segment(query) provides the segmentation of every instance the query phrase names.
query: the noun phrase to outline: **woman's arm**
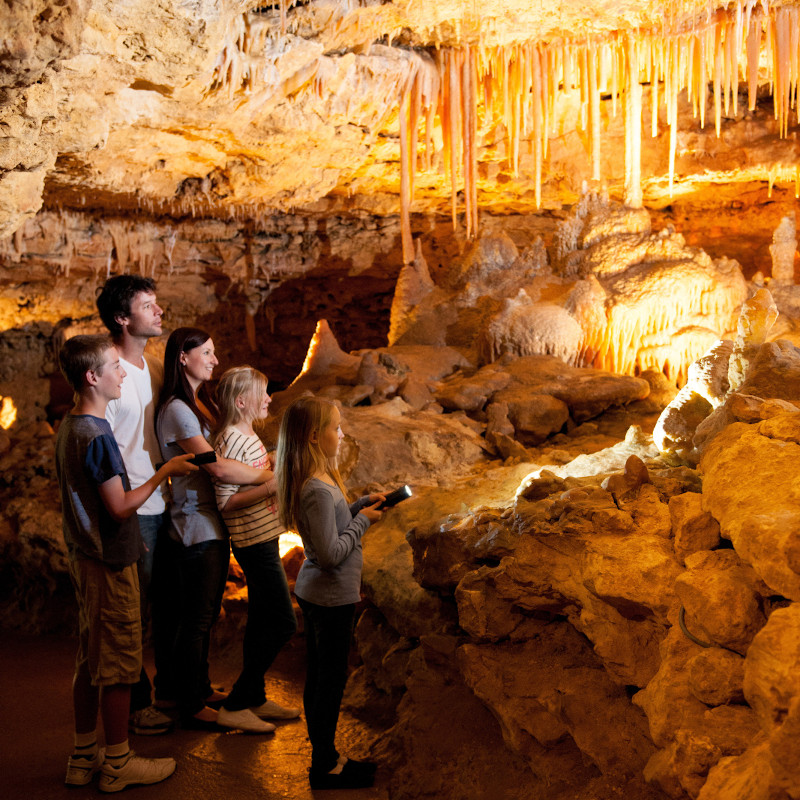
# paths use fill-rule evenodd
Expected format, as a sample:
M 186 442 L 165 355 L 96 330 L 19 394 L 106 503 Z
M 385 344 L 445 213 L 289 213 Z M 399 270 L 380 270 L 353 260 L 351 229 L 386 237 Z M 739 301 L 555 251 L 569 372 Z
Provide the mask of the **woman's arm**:
M 274 474 L 269 470 L 255 468 L 238 461 L 219 457 L 216 461 L 201 467 L 220 482 L 241 485 L 260 485 L 272 479 Z M 201 434 L 175 442 L 187 453 L 196 454 L 212 451 L 210 444 Z

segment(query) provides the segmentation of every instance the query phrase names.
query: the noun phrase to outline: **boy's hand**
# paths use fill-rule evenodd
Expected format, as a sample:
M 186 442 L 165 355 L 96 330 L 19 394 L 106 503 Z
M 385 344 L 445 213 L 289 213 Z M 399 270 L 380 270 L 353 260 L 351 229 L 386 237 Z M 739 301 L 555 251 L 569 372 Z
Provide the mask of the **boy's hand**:
M 358 513 L 363 514 L 372 524 L 380 520 L 383 514 L 384 513 L 377 508 L 384 499 L 383 495 L 375 495 L 370 497 L 371 500 L 374 497 L 379 497 L 380 499 L 372 505 L 362 508 Z
M 189 461 L 195 456 L 191 452 L 173 457 L 164 465 L 168 475 L 186 475 L 200 468 Z

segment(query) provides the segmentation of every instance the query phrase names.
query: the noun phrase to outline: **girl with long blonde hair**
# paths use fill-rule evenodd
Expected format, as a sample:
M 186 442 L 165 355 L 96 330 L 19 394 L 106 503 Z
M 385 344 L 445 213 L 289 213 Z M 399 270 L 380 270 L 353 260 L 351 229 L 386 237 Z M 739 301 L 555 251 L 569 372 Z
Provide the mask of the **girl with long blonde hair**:
M 284 707 L 266 697 L 264 685 L 265 674 L 282 648 L 296 632 L 296 618 L 279 550 L 279 536 L 284 530 L 278 517 L 275 493 L 275 478 L 257 486 L 242 486 L 231 482 L 215 481 L 216 502 L 229 532 L 234 556 L 244 571 L 248 589 L 248 611 L 243 644 L 243 666 L 239 676 L 218 714 L 218 724 L 257 731 L 274 730 L 274 725 L 262 721 L 266 719 L 293 719 L 299 717 L 301 709 Z M 210 440 L 220 458 L 235 460 L 259 469 L 271 469 L 272 465 L 263 443 L 253 428 L 253 422 L 266 419 L 271 399 L 267 391 L 267 377 L 262 373 L 246 365 L 226 370 L 217 386 L 216 395 L 220 416 Z
M 300 397 L 288 407 L 281 421 L 276 462 L 279 507 L 282 520 L 287 527 L 297 530 L 303 541 L 305 557 L 295 585 L 295 594 L 304 616 L 307 648 L 307 672 L 303 702 L 313 754 L 309 774 L 311 789 L 361 788 L 373 785 L 376 765 L 340 757 L 334 742 L 341 702 L 347 678 L 348 659 L 356 604 L 360 599 L 362 557 L 361 538 L 369 526 L 381 518 L 382 512 L 377 508 L 386 496 L 379 494 L 367 495 L 350 504 L 335 462 L 342 437 L 340 411 L 332 402 L 316 397 Z

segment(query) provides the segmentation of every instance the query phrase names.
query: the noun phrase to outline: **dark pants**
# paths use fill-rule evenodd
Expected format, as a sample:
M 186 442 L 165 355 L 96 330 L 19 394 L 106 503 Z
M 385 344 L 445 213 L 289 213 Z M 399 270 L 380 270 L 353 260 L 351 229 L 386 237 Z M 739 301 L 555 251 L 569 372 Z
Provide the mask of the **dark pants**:
M 151 589 L 154 561 L 154 554 L 160 531 L 166 530 L 165 524 L 168 520 L 167 512 L 157 515 L 138 515 L 139 528 L 144 546 L 144 552 L 137 565 L 140 589 L 140 603 L 143 639 L 147 641 L 147 632 L 151 619 Z M 152 702 L 151 698 L 152 686 L 146 671 L 143 665 L 138 683 L 131 687 L 131 712 L 148 707 Z
M 172 573 L 172 587 L 162 586 L 155 614 L 160 615 L 160 607 L 164 608 L 165 615 L 159 624 L 164 627 L 157 635 L 159 639 L 163 636 L 157 661 L 156 692 L 160 699 L 177 699 L 183 717 L 190 717 L 202 709 L 211 690 L 209 675 L 208 655 L 211 629 L 219 614 L 228 572 L 230 549 L 228 541 L 213 540 L 186 547 L 169 539 L 158 544 L 164 547 L 164 554 L 160 550 L 157 557 L 158 568 Z M 173 609 L 178 611 L 176 616 L 170 613 Z M 168 576 L 160 575 L 159 582 Z
M 273 540 L 241 548 L 233 547 L 233 554 L 245 573 L 248 590 L 248 613 L 243 644 L 243 669 L 224 704 L 225 709 L 235 711 L 260 705 L 266 700 L 264 688 L 264 676 L 279 652 L 296 631 L 296 619 L 285 573 L 280 559 L 278 538 Z
M 154 680 L 156 700 L 176 702 L 178 695 L 176 669 L 176 646 L 180 617 L 180 609 L 179 578 L 177 564 L 177 553 L 181 545 L 173 541 L 169 535 L 169 527 L 167 524 L 159 533 L 154 556 L 151 590 L 152 602 L 152 633 L 156 673 Z
M 327 772 L 335 766 L 339 756 L 335 746 L 335 736 L 342 698 L 347 679 L 349 650 L 352 638 L 355 604 L 330 607 L 320 606 L 297 598 L 304 617 L 307 652 L 307 673 L 303 699 L 307 726 L 312 748 L 312 769 Z

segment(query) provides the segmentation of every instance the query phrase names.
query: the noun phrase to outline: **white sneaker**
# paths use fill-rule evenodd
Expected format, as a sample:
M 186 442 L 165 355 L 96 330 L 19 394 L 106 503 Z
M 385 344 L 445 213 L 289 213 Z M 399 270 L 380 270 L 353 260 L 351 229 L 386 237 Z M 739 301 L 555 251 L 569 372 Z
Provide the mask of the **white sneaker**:
M 131 785 L 141 785 L 157 783 L 167 778 L 175 771 L 176 763 L 173 758 L 159 758 L 155 759 L 139 757 L 131 751 L 128 759 L 119 767 L 112 766 L 107 759 L 102 763 L 99 789 L 104 792 L 115 792 L 120 791 Z
M 151 706 L 132 712 L 129 719 L 129 727 L 135 734 L 142 735 L 156 735 L 168 733 L 173 727 L 173 720 L 155 707 Z
M 217 722 L 218 725 L 228 728 L 237 729 L 250 733 L 270 733 L 275 731 L 275 726 L 262 720 L 249 709 L 244 709 L 236 711 L 231 711 L 223 707 L 218 711 Z
M 92 760 L 72 755 L 69 757 L 65 781 L 66 786 L 83 786 L 89 784 L 97 773 L 99 772 L 104 759 L 104 749 L 99 748 Z
M 259 706 L 249 708 L 253 713 L 259 717 L 267 719 L 295 719 L 299 717 L 301 712 L 301 708 L 289 707 L 284 707 L 275 702 L 267 699 L 264 703 Z

